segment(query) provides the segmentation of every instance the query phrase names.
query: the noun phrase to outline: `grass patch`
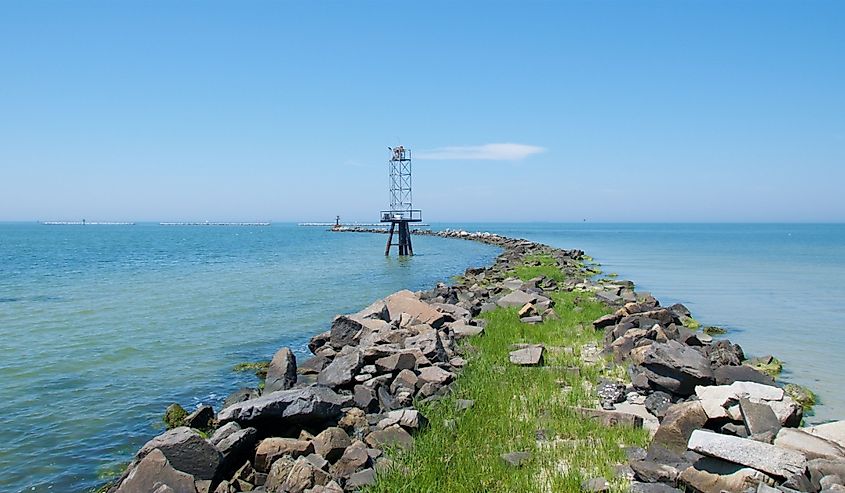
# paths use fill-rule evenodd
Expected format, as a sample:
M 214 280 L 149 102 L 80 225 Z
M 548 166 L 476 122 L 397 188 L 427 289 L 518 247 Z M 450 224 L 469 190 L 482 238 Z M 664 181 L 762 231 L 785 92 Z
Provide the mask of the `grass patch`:
M 590 343 L 600 345 L 601 334 L 592 329 L 590 322 L 608 312 L 607 308 L 586 293 L 562 292 L 552 294 L 560 319 L 536 325 L 520 323 L 515 309 L 498 309 L 485 314 L 488 324 L 484 334 L 469 341 L 475 348 L 449 397 L 418 407 L 430 420 L 429 427 L 418 435 L 412 451 L 392 455 L 397 466 L 379 475 L 378 483 L 365 491 L 370 492 L 501 492 L 580 491 L 580 482 L 598 476 L 613 480 L 612 466 L 626 460 L 621 446 L 646 444 L 648 439 L 645 430 L 622 427 L 608 428 L 577 415 L 572 407 L 593 405 L 595 398 L 584 382 L 596 383 L 603 374 L 606 363 L 585 364 L 580 357 L 582 347 Z M 545 368 L 523 368 L 509 364 L 508 356 L 512 343 L 543 343 L 547 347 Z M 507 465 L 500 458 L 501 453 L 528 451 L 532 457 L 518 469 Z M 541 265 L 521 269 L 518 275 L 530 278 L 550 273 L 546 261 Z M 472 399 L 476 404 L 467 411 L 457 411 L 455 399 Z M 617 479 L 611 482 L 615 491 L 627 491 L 627 484 Z M 580 377 L 573 377 L 562 368 L 580 367 Z M 571 353 L 561 348 L 573 348 Z
M 513 274 L 517 277 L 525 281 L 538 277 L 543 276 L 559 282 L 564 280 L 564 275 L 558 267 L 555 259 L 549 255 L 533 255 L 525 257 L 524 264 L 513 269 Z

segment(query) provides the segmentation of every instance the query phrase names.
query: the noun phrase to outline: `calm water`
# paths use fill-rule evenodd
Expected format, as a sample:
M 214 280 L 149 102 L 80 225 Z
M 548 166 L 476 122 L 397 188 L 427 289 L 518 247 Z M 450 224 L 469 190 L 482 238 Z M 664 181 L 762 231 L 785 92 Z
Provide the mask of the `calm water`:
M 499 250 L 469 241 L 415 238 L 417 256 L 406 261 L 382 256 L 385 236 L 326 232 L 321 229 L 281 225 L 262 227 L 64 226 L 0 224 L 0 491 L 43 491 L 80 492 L 98 484 L 97 476 L 127 460 L 141 444 L 159 432 L 160 415 L 169 402 L 181 402 L 186 408 L 201 402 L 217 403 L 229 392 L 256 382 L 252 375 L 231 372 L 237 362 L 268 359 L 279 346 L 288 345 L 302 352 L 310 336 L 328 328 L 333 314 L 354 311 L 399 288 L 422 289 L 462 272 L 469 265 L 487 265 Z
M 845 418 L 845 395 L 840 390 L 845 369 L 845 225 L 747 224 L 584 224 L 487 224 L 483 228 L 504 234 L 526 238 L 565 248 L 581 248 L 600 262 L 605 273 L 617 272 L 621 277 L 635 281 L 639 289 L 653 293 L 664 304 L 683 302 L 703 324 L 722 326 L 729 329 L 728 338 L 742 346 L 749 355 L 774 354 L 785 362 L 783 379 L 808 386 L 819 394 L 822 402 L 809 422 Z
M 0 224 L 0 491 L 82 491 L 97 484 L 97 476 L 125 460 L 155 433 L 163 408 L 173 400 L 189 406 L 202 402 L 218 403 L 231 390 L 254 383 L 254 377 L 229 371 L 237 362 L 269 358 L 277 347 L 288 344 L 301 352 L 310 335 L 326 329 L 333 314 L 353 311 L 399 288 L 423 289 L 463 271 L 467 266 L 487 264 L 498 250 L 468 241 L 415 237 L 416 258 L 401 261 L 380 255 L 385 237 L 377 235 L 327 233 L 319 229 L 280 225 L 267 228 L 126 226 L 55 226 Z M 845 342 L 843 326 L 845 290 L 845 225 L 622 225 L 588 224 L 471 224 L 449 225 L 522 237 L 566 248 L 583 248 L 609 271 L 630 279 L 665 303 L 684 302 L 701 322 L 730 328 L 729 337 L 752 354 L 774 353 L 786 362 L 786 379 L 810 386 L 822 395 L 815 421 L 845 416 L 845 397 L 838 392 Z

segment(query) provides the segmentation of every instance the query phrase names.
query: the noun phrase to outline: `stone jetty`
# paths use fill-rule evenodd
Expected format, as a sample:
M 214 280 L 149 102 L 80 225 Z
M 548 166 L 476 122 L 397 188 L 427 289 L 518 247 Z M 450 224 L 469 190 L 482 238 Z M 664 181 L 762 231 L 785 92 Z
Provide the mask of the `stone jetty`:
M 463 339 L 484 336 L 486 321 L 480 314 L 502 307 L 513 308 L 523 324 L 541 323 L 559 316 L 550 292 L 562 290 L 587 293 L 611 307 L 613 313 L 595 320 L 591 329 L 604 332 L 604 348 L 594 357 L 627 368 L 629 379 L 605 382 L 593 389 L 597 406 L 577 409 L 577 414 L 610 426 L 649 427 L 653 437 L 647 449 L 629 448 L 628 463 L 617 468 L 634 492 L 696 491 L 705 493 L 726 491 L 789 492 L 845 491 L 845 421 L 801 429 L 803 408 L 773 378 L 749 364 L 741 347 L 690 328 L 691 313 L 682 305 L 663 306 L 648 293 L 637 293 L 632 282 L 597 278 L 584 265 L 584 251 L 559 249 L 489 233 L 420 230 L 414 233 L 484 242 L 503 249 L 492 266 L 467 269 L 459 285 L 440 284 L 424 292 L 399 291 L 355 313 L 336 316 L 325 332 L 315 335 L 307 346 L 313 355 L 299 362 L 289 348 L 280 348 L 267 367 L 264 389 L 244 389 L 229 397 L 217 412 L 204 406 L 141 447 L 124 474 L 106 489 L 118 493 L 353 492 L 374 484 L 380 471 L 394 467 L 391 454 L 414 447 L 415 435 L 425 432 L 428 420 L 415 405 L 445 397 L 472 355 Z M 527 259 L 540 254 L 552 257 L 563 274 L 563 282 L 541 277 L 525 281 L 511 277 L 512 270 Z M 547 347 L 536 343 L 513 346 L 508 364 L 530 367 L 543 366 Z M 581 486 L 590 491 L 607 491 L 608 481 L 596 476 Z M 515 451 L 501 459 L 515 467 L 529 458 Z M 384 232 L 377 229 L 351 228 L 347 231 Z M 458 402 L 472 413 L 472 401 Z

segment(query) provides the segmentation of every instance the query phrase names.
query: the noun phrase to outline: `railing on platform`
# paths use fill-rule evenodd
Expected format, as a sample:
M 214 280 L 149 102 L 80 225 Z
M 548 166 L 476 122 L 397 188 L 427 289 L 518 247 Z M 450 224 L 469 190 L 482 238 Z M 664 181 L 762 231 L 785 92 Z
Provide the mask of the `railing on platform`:
M 406 210 L 396 210 L 380 211 L 380 221 L 383 223 L 400 221 L 407 222 L 422 222 L 422 210 L 417 210 L 410 209 Z

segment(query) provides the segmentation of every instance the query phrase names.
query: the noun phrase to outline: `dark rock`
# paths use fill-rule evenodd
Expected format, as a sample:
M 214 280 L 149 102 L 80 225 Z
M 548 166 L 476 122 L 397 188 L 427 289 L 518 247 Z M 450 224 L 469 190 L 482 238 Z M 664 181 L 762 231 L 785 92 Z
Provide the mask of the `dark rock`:
M 663 390 L 683 396 L 688 396 L 694 393 L 695 386 L 700 385 L 705 386 L 714 384 L 713 372 L 710 365 L 710 361 L 693 348 L 681 344 L 675 341 L 670 341 L 666 343 L 655 343 L 650 346 L 644 357 L 642 367 L 651 387 L 657 390 Z
M 376 480 L 374 468 L 367 468 L 351 475 L 346 484 L 347 488 L 357 489 L 375 484 Z
M 660 483 L 646 483 L 633 481 L 630 486 L 630 493 L 681 493 L 683 491 L 666 484 Z
M 352 382 L 357 371 L 362 367 L 364 362 L 360 351 L 355 346 L 350 346 L 343 349 L 333 360 L 328 366 L 321 371 L 318 377 L 318 384 L 330 387 L 338 387 L 346 385 Z
M 340 411 L 346 400 L 330 389 L 323 387 L 309 387 L 274 392 L 224 408 L 218 415 L 219 422 L 237 421 L 243 424 L 263 420 L 277 420 L 283 417 L 288 423 L 299 424 L 317 424 L 327 421 L 340 415 Z
M 308 344 L 308 347 L 311 352 L 314 353 L 320 348 L 328 344 L 331 338 L 331 331 L 326 331 L 316 335 L 311 338 Z
M 386 357 L 380 358 L 375 361 L 375 366 L 379 372 L 391 372 L 405 369 L 412 370 L 416 367 L 416 359 L 414 355 L 410 353 L 396 353 Z
M 704 426 L 708 418 L 700 402 L 696 401 L 677 403 L 668 409 L 654 437 L 652 442 L 678 454 L 682 454 L 687 448 L 688 441 L 693 431 Z
M 647 451 L 641 447 L 632 446 L 630 447 L 625 447 L 624 451 L 628 461 L 645 460 L 647 455 Z
M 604 404 L 605 402 L 613 404 L 624 402 L 626 398 L 626 386 L 623 384 L 615 382 L 603 381 L 597 387 L 596 392 L 600 401 Z
M 278 350 L 275 354 L 269 365 L 265 382 L 265 387 L 264 392 L 269 393 L 280 390 L 287 390 L 291 388 L 296 384 L 297 378 L 297 369 L 295 356 L 289 348 L 285 347 Z
M 746 365 L 738 366 L 723 366 L 719 367 L 714 370 L 715 381 L 717 385 L 729 385 L 737 381 L 746 381 L 775 386 L 775 382 L 773 378 Z
M 377 410 L 378 404 L 378 400 L 376 396 L 376 392 L 373 388 L 363 385 L 357 385 L 353 388 L 354 404 L 366 412 L 371 412 Z
M 258 390 L 250 388 L 242 388 L 237 391 L 231 394 L 225 399 L 222 407 L 225 408 L 241 402 L 256 398 L 260 396 Z
M 592 322 L 594 327 L 597 329 L 600 329 L 608 327 L 613 326 L 619 321 L 621 317 L 617 315 L 613 314 L 602 316 L 602 317 Z
M 413 447 L 413 437 L 399 425 L 394 425 L 383 430 L 379 430 L 371 433 L 365 438 L 365 442 L 372 447 L 382 449 L 389 447 L 396 447 L 402 449 L 407 449 Z
M 403 345 L 407 349 L 419 349 L 424 356 L 433 362 L 437 361 L 440 362 L 447 361 L 447 356 L 441 339 L 438 331 L 433 329 L 422 330 L 419 335 L 406 338 Z
M 630 462 L 630 466 L 634 473 L 636 479 L 648 483 L 656 483 L 658 482 L 674 484 L 676 482 L 679 472 L 676 468 L 669 465 L 661 464 L 654 461 L 643 460 L 639 461 L 634 461 Z
M 202 430 L 206 430 L 210 427 L 211 423 L 214 418 L 214 411 L 211 405 L 202 405 L 184 418 L 184 424 L 189 427 Z
M 279 488 L 279 491 L 291 493 L 303 493 L 309 489 L 319 485 L 324 485 L 329 482 L 330 478 L 328 473 L 316 467 L 304 457 L 299 457 L 294 462 L 286 478 Z
M 668 410 L 673 404 L 671 395 L 665 392 L 659 391 L 655 391 L 646 397 L 644 404 L 648 412 L 659 418 L 663 418 Z
M 720 340 L 715 343 L 710 345 L 705 348 L 705 352 L 714 367 L 729 366 L 739 366 L 745 357 L 741 347 L 726 340 Z
M 195 431 L 187 427 L 178 427 L 154 438 L 148 442 L 141 448 L 136 457 L 142 459 L 155 449 L 160 450 L 174 469 L 190 474 L 197 479 L 214 479 L 222 458 L 221 454 L 211 443 L 204 439 Z
M 606 492 L 610 490 L 610 485 L 605 478 L 592 478 L 592 479 L 582 482 L 581 487 L 582 491 L 586 492 L 601 493 Z
M 355 440 L 350 446 L 346 448 L 341 456 L 335 464 L 331 468 L 332 475 L 343 477 L 348 477 L 356 471 L 371 464 L 371 459 L 368 453 L 366 444 L 359 440 Z
M 446 371 L 441 368 L 434 366 L 426 367 L 419 370 L 417 386 L 427 383 L 432 383 L 440 386 L 447 384 L 453 380 L 455 376 L 453 373 Z
M 257 429 L 250 427 L 236 431 L 216 444 L 216 448 L 221 452 L 223 461 L 223 467 L 236 466 L 243 463 L 247 458 L 251 458 L 258 436 Z
M 259 443 L 255 455 L 255 461 L 254 466 L 257 471 L 266 472 L 270 470 L 272 464 L 280 457 L 287 456 L 294 458 L 314 453 L 314 445 L 309 441 L 290 438 L 272 437 L 263 440 Z
M 334 319 L 331 326 L 329 343 L 333 349 L 340 350 L 347 346 L 354 345 L 356 342 L 355 338 L 364 327 L 361 323 L 349 317 L 341 315 Z
M 726 423 L 720 427 L 719 431 L 724 434 L 741 437 L 742 438 L 747 438 L 749 434 L 747 427 L 743 424 L 739 424 L 731 422 Z
M 298 366 L 297 371 L 300 374 L 308 375 L 317 374 L 323 370 L 330 362 L 330 360 L 323 356 L 315 356 L 312 357 L 305 360 Z
M 232 434 L 242 429 L 240 425 L 236 422 L 231 422 L 222 426 L 215 431 L 209 439 L 210 443 L 216 446 L 218 443 Z
M 619 425 L 640 428 L 643 426 L 643 418 L 635 415 L 621 412 L 603 410 L 599 409 L 595 409 L 579 408 L 574 408 L 576 413 L 584 417 L 595 420 L 605 426 L 615 426 Z
M 510 452 L 499 455 L 501 459 L 508 465 L 514 467 L 519 467 L 526 462 L 530 460 L 531 456 L 530 452 Z
M 772 443 L 775 437 L 781 429 L 781 424 L 771 407 L 766 404 L 760 403 L 755 403 L 745 398 L 741 398 L 739 402 L 739 406 L 743 421 L 752 439 L 768 443 Z
M 533 344 L 520 349 L 509 352 L 509 358 L 511 363 L 521 366 L 542 366 L 544 357 L 544 346 Z
M 323 457 L 330 462 L 334 462 L 341 457 L 347 447 L 351 446 L 351 441 L 348 435 L 343 429 L 336 427 L 329 427 L 317 435 L 312 441 L 315 452 Z
M 173 468 L 162 451 L 158 449 L 152 449 L 143 459 L 131 466 L 125 478 L 115 492 L 120 493 L 154 492 L 163 485 L 175 493 L 196 493 L 195 478 L 190 474 L 179 471 Z

